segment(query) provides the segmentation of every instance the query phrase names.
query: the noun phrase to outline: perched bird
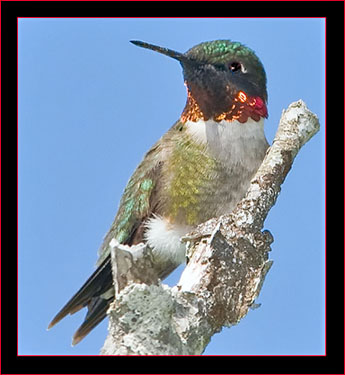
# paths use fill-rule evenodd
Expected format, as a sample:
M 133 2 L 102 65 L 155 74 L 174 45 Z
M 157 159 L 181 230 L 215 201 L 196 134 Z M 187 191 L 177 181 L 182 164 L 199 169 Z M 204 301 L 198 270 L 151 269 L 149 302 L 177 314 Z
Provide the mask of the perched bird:
M 179 239 L 195 226 L 211 218 L 230 212 L 244 196 L 251 180 L 264 158 L 268 145 L 264 132 L 264 120 L 267 116 L 267 95 L 265 70 L 259 59 L 252 50 L 240 43 L 227 40 L 217 40 L 198 44 L 185 53 L 181 53 L 139 41 L 130 41 L 135 45 L 158 52 L 179 61 L 183 70 L 184 81 L 187 89 L 187 101 L 179 119 L 158 141 L 147 153 L 131 177 L 124 191 L 117 214 L 99 251 L 98 267 L 76 294 L 72 297 L 50 323 L 49 329 L 68 314 L 72 314 L 85 307 L 89 308 L 85 320 L 73 336 L 73 345 L 79 342 L 100 322 L 105 318 L 107 309 L 114 298 L 110 253 L 110 241 L 115 238 L 119 243 L 130 245 L 146 242 L 152 250 L 159 276 L 162 280 L 185 260 L 185 246 Z

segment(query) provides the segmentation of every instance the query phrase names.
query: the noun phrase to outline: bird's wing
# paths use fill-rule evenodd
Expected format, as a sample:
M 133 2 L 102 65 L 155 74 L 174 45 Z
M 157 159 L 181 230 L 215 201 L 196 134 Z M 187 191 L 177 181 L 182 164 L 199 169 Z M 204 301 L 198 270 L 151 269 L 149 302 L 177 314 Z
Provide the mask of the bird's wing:
M 134 245 L 143 241 L 143 234 L 145 227 L 145 221 L 153 214 L 159 214 L 162 198 L 159 193 L 161 189 L 159 188 L 162 183 L 161 174 L 162 167 L 164 163 L 164 153 L 161 147 L 161 142 L 159 141 L 151 148 L 137 168 L 128 182 L 121 199 L 117 214 L 111 227 L 104 239 L 103 243 L 99 251 L 99 258 L 96 265 L 100 265 L 110 253 L 109 245 L 112 239 L 116 239 L 120 244 Z
M 87 306 L 88 312 L 83 323 L 76 332 L 73 337 L 73 345 L 77 343 L 89 333 L 96 325 L 102 321 L 110 304 L 114 300 L 112 273 L 111 267 L 109 242 L 115 237 L 120 243 L 131 245 L 139 243 L 143 240 L 143 234 L 145 227 L 145 220 L 153 214 L 159 214 L 160 210 L 159 184 L 162 184 L 161 171 L 164 160 L 165 151 L 161 149 L 161 140 L 154 145 L 146 155 L 128 182 L 121 200 L 119 210 L 111 227 L 104 240 L 99 252 L 99 259 L 97 263 L 97 268 L 76 294 L 72 297 L 53 319 L 48 328 L 52 327 L 67 315 L 72 314 Z

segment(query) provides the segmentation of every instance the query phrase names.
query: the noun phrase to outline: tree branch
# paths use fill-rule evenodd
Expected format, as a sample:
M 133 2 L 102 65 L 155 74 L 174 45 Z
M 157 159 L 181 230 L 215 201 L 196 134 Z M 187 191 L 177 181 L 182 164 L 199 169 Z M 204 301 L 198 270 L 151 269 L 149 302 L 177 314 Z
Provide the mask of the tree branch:
M 248 192 L 231 213 L 210 220 L 200 225 L 182 239 L 187 245 L 187 255 L 188 263 L 177 285 L 172 288 L 160 283 L 154 274 L 147 275 L 147 270 L 155 267 L 149 250 L 144 245 L 127 250 L 123 246 L 113 242 L 112 247 L 113 270 L 116 299 L 109 311 L 109 334 L 101 351 L 102 355 L 138 354 L 142 355 L 155 354 L 201 354 L 204 350 L 213 334 L 220 331 L 222 327 L 237 324 L 248 312 L 249 308 L 255 306 L 254 302 L 260 291 L 266 275 L 272 264 L 268 255 L 273 238 L 269 231 L 262 231 L 264 221 L 269 211 L 276 201 L 282 184 L 299 150 L 319 129 L 318 118 L 308 110 L 302 100 L 291 104 L 282 114 L 278 130 L 272 145 L 268 150 L 265 159 L 251 182 Z M 123 258 L 127 266 L 123 266 Z

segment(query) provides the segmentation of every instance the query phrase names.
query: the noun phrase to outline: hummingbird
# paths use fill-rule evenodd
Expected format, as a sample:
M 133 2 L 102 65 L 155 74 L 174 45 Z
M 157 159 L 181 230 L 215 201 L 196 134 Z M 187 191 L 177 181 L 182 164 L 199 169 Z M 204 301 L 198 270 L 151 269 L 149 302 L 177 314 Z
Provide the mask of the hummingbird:
M 187 93 L 186 103 L 180 117 L 146 154 L 126 186 L 115 218 L 101 245 L 96 269 L 79 290 L 56 315 L 49 325 L 48 330 L 67 315 L 75 313 L 84 307 L 88 309 L 85 319 L 73 336 L 72 345 L 77 344 L 98 324 L 106 317 L 107 310 L 116 297 L 113 284 L 110 251 L 110 244 L 113 239 L 122 244 L 131 246 L 144 242 L 151 248 L 159 278 L 163 280 L 179 265 L 186 260 L 186 248 L 180 239 L 195 226 L 212 218 L 231 212 L 245 194 L 252 178 L 261 164 L 269 145 L 264 134 L 264 119 L 268 117 L 266 75 L 263 65 L 253 50 L 241 43 L 229 40 L 217 40 L 200 43 L 183 53 L 144 42 L 133 40 L 134 45 L 160 53 L 176 60 L 181 64 Z

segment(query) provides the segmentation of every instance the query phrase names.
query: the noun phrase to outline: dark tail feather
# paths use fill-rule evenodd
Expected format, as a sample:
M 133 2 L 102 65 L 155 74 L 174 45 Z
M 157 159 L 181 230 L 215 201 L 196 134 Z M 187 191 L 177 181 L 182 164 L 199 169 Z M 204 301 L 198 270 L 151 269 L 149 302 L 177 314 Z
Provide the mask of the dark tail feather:
M 52 327 L 67 315 L 69 314 L 73 314 L 89 304 L 89 310 L 86 319 L 93 313 L 93 309 L 97 305 L 92 302 L 93 308 L 90 304 L 93 298 L 99 296 L 112 287 L 112 275 L 110 257 L 109 255 L 88 279 L 80 289 L 55 316 L 49 325 L 48 330 Z M 83 337 L 97 324 L 105 317 L 105 313 L 102 318 L 98 317 L 99 320 L 95 323 L 93 317 L 93 326 L 85 333 Z M 87 321 L 87 319 L 80 328 L 80 330 Z
M 75 333 L 72 340 L 72 347 L 78 343 L 96 326 L 106 317 L 106 313 L 110 304 L 114 300 L 112 298 L 108 300 L 101 297 L 96 297 L 91 300 L 88 307 L 88 312 L 83 323 L 82 324 Z

